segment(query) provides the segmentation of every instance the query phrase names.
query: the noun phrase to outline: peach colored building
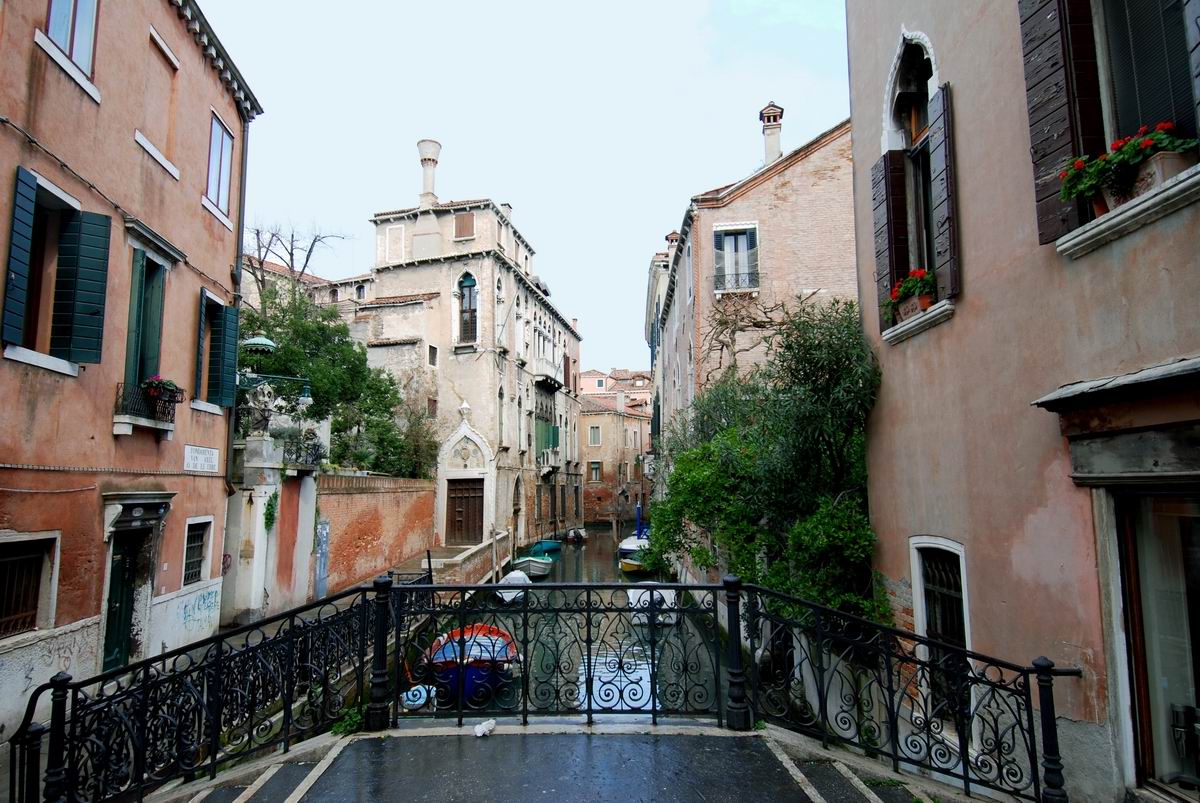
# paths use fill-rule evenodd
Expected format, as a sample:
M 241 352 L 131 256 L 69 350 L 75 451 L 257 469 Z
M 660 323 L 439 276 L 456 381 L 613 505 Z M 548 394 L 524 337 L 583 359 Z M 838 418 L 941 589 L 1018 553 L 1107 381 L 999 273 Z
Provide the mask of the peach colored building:
M 637 504 L 645 506 L 651 486 L 646 471 L 645 455 L 650 451 L 650 414 L 644 401 L 635 402 L 619 391 L 611 394 L 583 394 L 581 399 L 580 446 L 584 477 L 584 518 L 590 522 L 633 519 Z
M 0 444 L 0 724 L 13 728 L 30 689 L 61 669 L 81 678 L 209 635 L 217 626 L 221 592 L 230 409 L 236 389 L 238 239 L 248 125 L 262 109 L 193 0 L 99 3 L 74 3 L 64 0 L 10 0 L 0 5 L 0 211 L 0 258 L 4 259 L 0 393 L 4 399 Z M 143 390 L 143 382 L 160 374 L 180 387 Z
M 653 355 L 652 382 L 657 390 L 662 426 L 690 404 L 697 393 L 732 365 L 741 370 L 763 360 L 762 330 L 735 330 L 714 322 L 747 320 L 782 302 L 795 303 L 797 298 L 853 297 L 855 292 L 849 120 L 842 122 L 784 155 L 780 143 L 783 109 L 771 103 L 760 112 L 764 136 L 765 164 L 742 180 L 693 196 L 678 231 L 667 235 L 668 251 L 652 259 L 647 294 L 647 339 Z
M 892 3 L 849 0 L 847 7 L 858 275 L 865 329 L 882 366 L 882 388 L 869 423 L 869 500 L 879 542 L 875 565 L 886 577 L 901 626 L 1025 665 L 1039 654 L 1082 670 L 1082 677 L 1056 680 L 1055 697 L 1068 791 L 1075 800 L 1120 801 L 1133 789 L 1140 800 L 1195 799 L 1200 629 L 1200 242 L 1200 167 L 1194 167 L 1106 214 L 1058 198 L 1058 170 L 1077 154 L 1101 154 L 1112 140 L 1169 118 L 1184 135 L 1195 136 L 1200 50 L 1200 2 L 1145 4 L 1137 15 L 1112 2 L 899 0 Z M 878 313 L 892 286 L 918 265 L 935 270 L 938 294 L 928 311 L 896 324 Z M 1152 64 L 1134 57 L 1129 42 L 1147 43 L 1138 52 L 1156 54 Z

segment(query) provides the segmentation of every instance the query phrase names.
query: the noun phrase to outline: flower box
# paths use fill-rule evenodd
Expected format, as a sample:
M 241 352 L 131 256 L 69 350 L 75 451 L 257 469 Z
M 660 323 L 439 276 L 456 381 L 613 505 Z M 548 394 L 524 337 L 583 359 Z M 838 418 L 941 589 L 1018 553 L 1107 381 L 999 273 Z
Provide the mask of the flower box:
M 933 299 L 932 295 L 927 294 L 918 296 L 912 296 L 901 301 L 896 306 L 896 314 L 897 322 L 901 322 L 917 316 L 926 310 L 932 305 Z
M 1109 209 L 1113 209 L 1158 187 L 1196 164 L 1198 159 L 1194 152 L 1162 151 L 1155 154 L 1140 164 L 1128 194 L 1121 195 L 1106 186 L 1103 191 L 1105 201 Z

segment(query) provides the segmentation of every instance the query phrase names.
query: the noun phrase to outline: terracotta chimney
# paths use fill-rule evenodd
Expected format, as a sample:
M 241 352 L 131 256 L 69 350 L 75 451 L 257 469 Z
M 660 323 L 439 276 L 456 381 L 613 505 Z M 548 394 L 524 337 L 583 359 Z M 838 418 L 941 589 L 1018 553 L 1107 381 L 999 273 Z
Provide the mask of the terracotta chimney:
M 780 138 L 782 117 L 784 112 L 783 108 L 771 101 L 760 111 L 759 118 L 763 125 L 763 131 L 765 155 L 765 164 L 769 164 L 781 157 L 781 143 Z
M 421 139 L 417 144 L 420 160 L 423 170 L 423 187 L 420 197 L 419 208 L 424 209 L 430 208 L 438 202 L 434 190 L 435 170 L 438 163 L 441 147 L 439 142 L 429 139 Z

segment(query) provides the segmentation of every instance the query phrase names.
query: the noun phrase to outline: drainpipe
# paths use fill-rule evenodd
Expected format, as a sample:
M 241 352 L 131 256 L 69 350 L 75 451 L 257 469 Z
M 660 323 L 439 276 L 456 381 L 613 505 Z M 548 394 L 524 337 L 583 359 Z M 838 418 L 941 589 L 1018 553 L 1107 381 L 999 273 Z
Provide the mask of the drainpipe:
M 244 238 L 248 151 L 249 118 L 243 113 L 242 118 L 242 141 L 238 215 L 236 233 L 236 260 L 233 272 L 233 288 L 235 308 L 239 308 L 242 299 L 241 284 L 244 255 Z M 236 379 L 238 370 L 237 359 L 237 352 L 235 349 L 234 360 L 235 386 L 235 397 L 229 413 L 226 447 L 226 462 L 225 481 L 227 496 L 232 496 L 237 492 L 233 482 L 233 466 L 232 455 L 236 429 L 237 404 L 236 389 Z

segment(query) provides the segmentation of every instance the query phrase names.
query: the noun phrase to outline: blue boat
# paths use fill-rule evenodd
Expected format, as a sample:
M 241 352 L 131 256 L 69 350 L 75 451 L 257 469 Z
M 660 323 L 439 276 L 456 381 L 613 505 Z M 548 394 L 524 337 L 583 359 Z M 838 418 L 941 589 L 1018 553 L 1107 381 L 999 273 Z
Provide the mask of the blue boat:
M 483 701 L 512 679 L 512 663 L 519 661 L 517 646 L 512 636 L 502 629 L 490 625 L 476 624 L 451 631 L 437 638 L 425 654 L 425 660 L 433 672 L 442 698 L 457 699 L 461 683 L 463 701 Z
M 562 543 L 556 540 L 544 539 L 536 542 L 532 547 L 529 554 L 536 557 L 544 557 L 551 553 L 556 553 L 561 551 Z

